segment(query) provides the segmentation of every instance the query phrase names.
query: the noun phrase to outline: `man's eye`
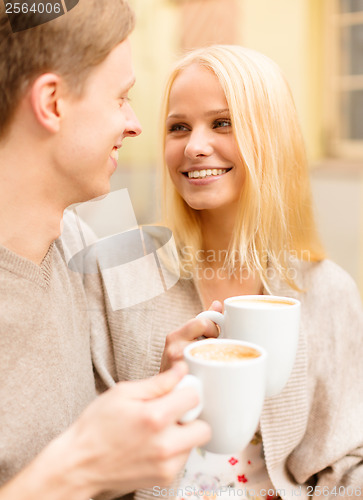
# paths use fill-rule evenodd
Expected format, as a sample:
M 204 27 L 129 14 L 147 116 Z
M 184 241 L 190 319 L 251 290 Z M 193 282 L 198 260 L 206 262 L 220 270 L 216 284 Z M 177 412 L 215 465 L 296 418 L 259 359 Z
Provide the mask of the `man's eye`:
M 221 128 L 230 127 L 231 125 L 231 120 L 229 119 L 217 119 L 219 120 L 215 120 L 213 124 L 213 128 Z
M 125 97 L 121 97 L 119 98 L 120 108 L 123 104 L 128 103 L 132 100 L 127 96 L 123 96 Z
M 174 124 L 170 126 L 168 130 L 170 132 L 183 132 L 188 131 L 188 127 L 186 125 L 182 124 Z

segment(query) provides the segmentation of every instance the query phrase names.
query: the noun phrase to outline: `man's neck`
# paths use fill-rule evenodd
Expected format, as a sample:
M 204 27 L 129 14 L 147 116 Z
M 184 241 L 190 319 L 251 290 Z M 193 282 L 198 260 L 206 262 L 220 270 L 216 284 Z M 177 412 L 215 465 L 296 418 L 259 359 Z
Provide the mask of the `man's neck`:
M 47 171 L 47 166 L 35 162 L 30 153 L 27 158 L 21 158 L 21 151 L 11 148 L 10 152 L 0 148 L 0 244 L 15 253 L 40 265 L 46 254 L 51 244 L 61 234 L 61 223 L 64 209 L 56 198 L 53 188 L 53 197 L 50 196 L 49 184 L 42 173 Z
M 4 215 L 0 219 L 0 244 L 20 256 L 40 265 L 46 254 L 52 242 L 60 235 L 61 227 L 62 212 L 57 213 L 48 206 L 38 202 L 38 204 L 28 203 L 25 199 L 23 204 L 18 202 L 15 206 L 10 203 L 4 205 L 2 194 L 0 189 L 0 213 Z

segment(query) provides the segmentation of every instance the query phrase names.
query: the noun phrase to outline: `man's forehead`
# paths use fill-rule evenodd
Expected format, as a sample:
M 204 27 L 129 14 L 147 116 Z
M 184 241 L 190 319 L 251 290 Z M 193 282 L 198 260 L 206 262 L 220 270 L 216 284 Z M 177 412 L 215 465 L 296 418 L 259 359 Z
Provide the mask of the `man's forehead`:
M 112 81 L 115 86 L 119 86 L 126 90 L 133 86 L 135 82 L 135 77 L 133 69 L 130 46 L 127 39 L 115 47 L 101 63 L 94 67 L 94 68 L 90 73 L 85 86 L 91 86 L 94 84 L 99 85 L 101 82 L 106 83 Z

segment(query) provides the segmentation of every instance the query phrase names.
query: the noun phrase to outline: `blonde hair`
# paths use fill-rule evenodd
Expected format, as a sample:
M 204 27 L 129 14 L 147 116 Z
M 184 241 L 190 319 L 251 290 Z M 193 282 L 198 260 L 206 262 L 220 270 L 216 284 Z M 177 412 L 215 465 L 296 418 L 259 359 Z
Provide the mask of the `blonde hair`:
M 15 14 L 13 22 L 25 31 L 12 33 L 9 21 L 2 5 L 0 6 L 0 137 L 4 134 L 21 99 L 28 87 L 40 74 L 51 71 L 56 72 L 64 78 L 74 94 L 80 96 L 86 79 L 91 70 L 105 59 L 114 47 L 125 40 L 134 27 L 134 14 L 126 0 L 82 0 L 69 12 L 56 19 L 32 28 L 24 29 L 30 22 L 31 12 Z
M 291 91 L 279 67 L 272 60 L 260 53 L 240 46 L 216 45 L 193 51 L 181 59 L 175 66 L 169 78 L 166 88 L 163 107 L 164 143 L 165 148 L 166 124 L 170 91 L 177 76 L 190 65 L 197 64 L 210 70 L 217 76 L 226 97 L 231 117 L 233 131 L 246 174 L 239 202 L 239 209 L 225 264 L 231 270 L 237 265 L 242 265 L 249 271 L 258 273 L 266 286 L 268 281 L 267 266 L 272 265 L 289 285 L 298 289 L 288 272 L 289 262 L 291 255 L 303 260 L 318 261 L 324 259 L 324 252 L 318 237 L 313 215 L 309 173 L 304 144 Z M 179 250 L 182 271 L 184 267 L 183 248 L 190 247 L 194 255 L 202 246 L 202 233 L 198 212 L 187 205 L 176 189 L 170 178 L 167 167 L 164 163 L 164 222 L 172 229 Z

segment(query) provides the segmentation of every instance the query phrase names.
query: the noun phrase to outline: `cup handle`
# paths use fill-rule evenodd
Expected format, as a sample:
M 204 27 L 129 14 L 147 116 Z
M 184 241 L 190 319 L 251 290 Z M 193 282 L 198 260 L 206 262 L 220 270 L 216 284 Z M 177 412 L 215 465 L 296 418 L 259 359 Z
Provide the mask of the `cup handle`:
M 202 312 L 195 317 L 198 318 L 206 318 L 212 321 L 219 326 L 220 329 L 219 338 L 223 338 L 224 336 L 224 315 L 216 311 L 204 311 Z
M 199 397 L 199 404 L 195 407 L 189 410 L 179 419 L 179 423 L 183 424 L 191 422 L 198 418 L 203 408 L 203 398 L 202 383 L 197 377 L 193 375 L 188 374 L 183 377 L 183 379 L 175 386 L 174 390 L 179 390 L 187 387 L 191 387 L 195 388 L 198 393 Z

